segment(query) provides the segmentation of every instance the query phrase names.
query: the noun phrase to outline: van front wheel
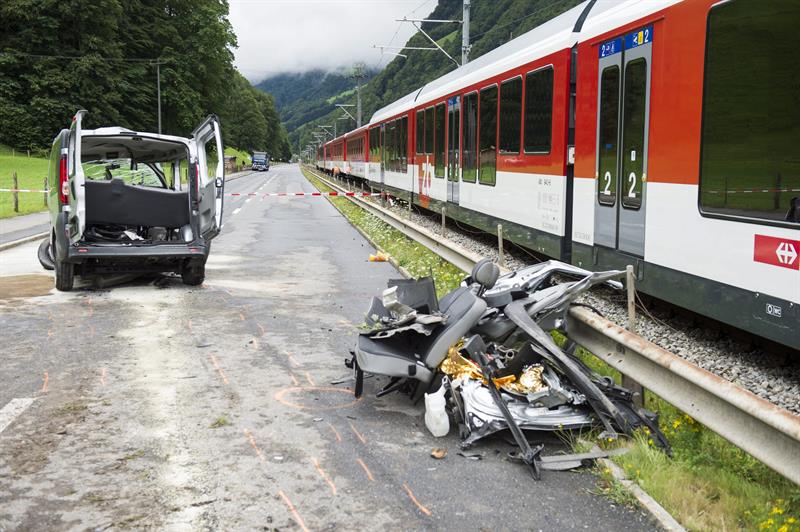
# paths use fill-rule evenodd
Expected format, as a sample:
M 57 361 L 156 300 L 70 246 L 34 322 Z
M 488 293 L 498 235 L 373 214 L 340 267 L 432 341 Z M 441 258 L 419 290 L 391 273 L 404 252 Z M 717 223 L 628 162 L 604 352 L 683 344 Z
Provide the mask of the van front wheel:
M 182 270 L 181 275 L 183 283 L 190 286 L 197 286 L 202 284 L 205 276 L 205 263 L 190 263 Z
M 74 264 L 61 261 L 56 259 L 54 264 L 55 268 L 55 285 L 57 290 L 66 292 L 72 290 L 74 283 Z

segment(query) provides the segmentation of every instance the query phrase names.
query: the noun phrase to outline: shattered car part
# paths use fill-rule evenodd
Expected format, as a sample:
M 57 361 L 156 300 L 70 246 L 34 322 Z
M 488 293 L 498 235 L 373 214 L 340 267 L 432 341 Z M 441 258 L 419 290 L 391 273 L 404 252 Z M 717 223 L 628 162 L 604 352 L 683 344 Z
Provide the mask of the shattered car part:
M 501 413 L 506 426 L 511 432 L 521 452 L 521 459 L 528 466 L 532 476 L 536 480 L 540 480 L 541 474 L 538 462 L 538 456 L 543 448 L 542 443 L 532 448 L 519 427 L 504 401 L 498 388 L 494 382 L 495 368 L 487 352 L 485 344 L 479 335 L 474 335 L 467 341 L 462 349 L 472 360 L 477 359 L 487 383 L 486 388 L 489 392 L 494 404 Z
M 526 400 L 521 400 L 508 394 L 501 394 L 503 401 L 519 427 L 526 430 L 541 430 L 545 431 L 577 429 L 593 426 L 596 420 L 586 409 L 563 405 L 553 408 L 534 406 Z M 489 390 L 480 380 L 462 380 L 458 389 L 465 413 L 465 420 L 470 433 L 462 444 L 466 449 L 476 441 L 495 432 L 507 428 L 501 411 L 495 403 Z
M 547 388 L 543 380 L 544 367 L 539 364 L 533 364 L 524 368 L 518 379 L 513 382 L 507 383 L 502 386 L 504 390 L 524 394 L 539 392 Z

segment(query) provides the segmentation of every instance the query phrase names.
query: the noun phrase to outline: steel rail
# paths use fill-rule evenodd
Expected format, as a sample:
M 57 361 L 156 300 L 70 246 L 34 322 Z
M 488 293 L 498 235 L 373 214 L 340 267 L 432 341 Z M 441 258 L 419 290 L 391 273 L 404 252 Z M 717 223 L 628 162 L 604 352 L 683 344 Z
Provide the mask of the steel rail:
M 568 336 L 611 367 L 630 377 L 727 440 L 795 483 L 800 485 L 800 416 L 795 415 L 619 326 L 583 307 L 574 307 L 568 312 L 566 329 Z M 482 257 L 453 243 L 442 241 L 440 236 L 407 220 L 403 220 L 389 210 L 356 197 L 346 198 L 466 272 Z M 312 171 L 314 175 L 331 188 L 345 190 L 339 185 Z

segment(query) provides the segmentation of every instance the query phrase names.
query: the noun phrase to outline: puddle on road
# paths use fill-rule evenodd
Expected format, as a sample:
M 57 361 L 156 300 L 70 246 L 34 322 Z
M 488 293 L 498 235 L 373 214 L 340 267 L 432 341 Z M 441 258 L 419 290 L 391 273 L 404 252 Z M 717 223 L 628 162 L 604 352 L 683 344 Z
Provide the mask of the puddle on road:
M 32 297 L 48 295 L 55 287 L 52 276 L 29 274 L 27 275 L 21 275 L 0 277 L 0 299 L 6 299 L 26 297 Z

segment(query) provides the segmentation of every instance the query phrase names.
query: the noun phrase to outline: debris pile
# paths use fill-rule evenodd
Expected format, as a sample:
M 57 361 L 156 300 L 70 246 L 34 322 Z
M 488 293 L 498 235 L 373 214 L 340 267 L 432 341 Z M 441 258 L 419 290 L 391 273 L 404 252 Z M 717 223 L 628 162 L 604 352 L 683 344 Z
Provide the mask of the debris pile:
M 468 450 L 476 441 L 502 430 L 510 430 L 520 451 L 516 457 L 528 465 L 534 478 L 540 478 L 540 468 L 560 469 L 596 456 L 563 458 L 541 457 L 542 445 L 530 445 L 523 431 L 557 431 L 599 427 L 604 441 L 633 436 L 637 429 L 646 428 L 657 446 L 670 453 L 669 443 L 659 429 L 657 415 L 635 405 L 631 391 L 615 384 L 613 379 L 595 374 L 575 356 L 576 344 L 568 338 L 566 314 L 575 299 L 596 284 L 604 283 L 619 288 L 620 271 L 592 272 L 553 260 L 500 276 L 497 266 L 487 260 L 479 262 L 459 288 L 437 301 L 431 279 L 392 281 L 383 298 L 374 298 L 366 319 L 370 329 L 361 333 L 348 365 L 356 370 L 356 395 L 362 392 L 364 371 L 391 376 L 391 381 L 378 395 L 405 389 L 416 401 L 426 395 L 426 404 L 438 404 L 443 389 L 447 407 L 459 429 L 462 450 Z M 567 341 L 559 346 L 550 331 L 558 331 Z M 446 435 L 438 422 L 433 433 Z

